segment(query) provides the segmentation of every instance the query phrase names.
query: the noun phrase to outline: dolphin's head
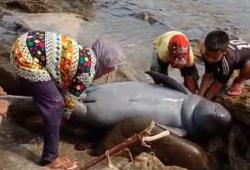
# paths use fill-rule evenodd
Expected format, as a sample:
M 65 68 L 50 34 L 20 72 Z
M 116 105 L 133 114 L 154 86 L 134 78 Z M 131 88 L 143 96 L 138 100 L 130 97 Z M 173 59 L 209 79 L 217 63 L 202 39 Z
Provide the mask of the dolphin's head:
M 231 116 L 228 110 L 226 110 L 223 106 L 218 103 L 207 100 L 203 98 L 203 100 L 202 98 L 196 107 L 195 107 L 193 116 L 194 126 L 199 129 L 202 133 L 210 134 L 214 134 L 218 132 L 221 132 L 225 130 L 230 126 L 231 122 Z

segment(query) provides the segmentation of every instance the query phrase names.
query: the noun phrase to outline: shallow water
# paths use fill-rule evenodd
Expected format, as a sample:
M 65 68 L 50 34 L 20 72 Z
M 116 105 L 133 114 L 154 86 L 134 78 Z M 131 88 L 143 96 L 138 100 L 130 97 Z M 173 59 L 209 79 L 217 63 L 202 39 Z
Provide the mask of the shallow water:
M 221 29 L 225 30 L 230 34 L 238 36 L 250 41 L 250 3 L 246 0 L 209 0 L 211 1 L 203 0 L 168 0 L 170 1 L 162 0 L 99 0 L 95 7 L 90 11 L 92 14 L 89 20 L 93 20 L 97 21 L 105 34 L 110 34 L 121 42 L 134 66 L 139 70 L 148 70 L 152 51 L 152 43 L 153 39 L 162 33 L 171 30 L 178 30 L 187 34 L 191 40 L 200 39 L 204 38 L 208 32 L 214 29 Z
M 229 33 L 243 38 L 250 41 L 250 3 L 246 0 L 212 0 L 208 1 L 204 0 L 167 0 L 96 0 L 97 2 L 92 5 L 86 1 L 94 1 L 92 0 L 51 0 L 46 2 L 46 6 L 53 12 L 74 12 L 82 15 L 81 18 L 96 23 L 95 31 L 100 29 L 101 33 L 115 38 L 121 43 L 125 51 L 128 56 L 132 66 L 136 69 L 137 72 L 141 73 L 149 68 L 150 60 L 152 52 L 152 42 L 155 37 L 167 31 L 174 30 L 178 30 L 186 33 L 191 40 L 203 39 L 207 33 L 214 29 L 221 29 L 225 30 Z M 89 35 L 95 39 L 100 36 L 100 32 L 95 32 L 93 29 L 93 35 Z M 80 32 L 77 38 L 81 43 L 85 38 L 81 37 Z M 174 75 L 179 74 L 178 69 L 174 69 Z M 28 5 L 30 0 L 25 0 Z M 17 6 L 17 11 L 21 11 L 20 10 Z M 170 75 L 172 71 L 170 67 Z M 181 79 L 179 75 L 177 78 Z M 202 67 L 200 70 L 203 72 Z
M 246 0 L 227 0 L 229 1 L 221 0 L 212 0 L 208 1 L 204 0 L 188 0 L 184 1 L 180 0 L 173 0 L 169 1 L 161 0 L 136 0 L 138 1 L 130 0 L 100 0 L 97 6 L 100 10 L 96 10 L 96 17 L 108 31 L 121 32 L 127 31 L 126 32 L 131 35 L 141 36 L 141 39 L 145 41 L 165 31 L 174 29 L 183 31 L 192 39 L 202 37 L 209 31 L 213 29 L 218 28 L 226 30 L 230 33 L 243 36 L 249 40 L 250 36 L 249 30 L 250 28 L 250 3 Z M 150 13 L 159 21 L 152 25 L 136 20 L 133 16 L 142 13 Z

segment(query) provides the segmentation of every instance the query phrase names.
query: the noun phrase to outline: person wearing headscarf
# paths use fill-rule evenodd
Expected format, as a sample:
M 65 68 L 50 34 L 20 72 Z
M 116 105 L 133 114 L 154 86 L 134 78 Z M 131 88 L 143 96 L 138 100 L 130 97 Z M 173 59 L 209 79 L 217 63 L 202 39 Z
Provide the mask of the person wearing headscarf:
M 112 71 L 125 60 L 126 56 L 120 47 L 117 42 L 106 39 L 100 39 L 93 43 L 92 48 L 84 47 L 79 43 L 70 37 L 56 33 L 39 31 L 31 31 L 20 36 L 13 45 L 10 57 L 10 61 L 14 67 L 17 75 L 20 79 L 21 84 L 32 97 L 40 110 L 43 117 L 44 125 L 44 146 L 42 156 L 39 164 L 43 166 L 47 165 L 51 168 L 64 168 L 68 169 L 77 167 L 76 162 L 71 161 L 68 159 L 64 159 L 58 156 L 59 142 L 59 131 L 62 117 L 69 119 L 72 112 L 76 106 L 76 102 L 82 93 L 86 90 L 93 80 L 99 78 L 103 75 Z
M 152 71 L 160 72 L 160 73 L 168 75 L 168 69 L 169 63 L 173 68 L 177 68 L 180 69 L 181 74 L 184 78 L 184 84 L 192 93 L 196 93 L 196 90 L 198 90 L 198 86 L 197 82 L 199 78 L 198 72 L 196 67 L 195 66 L 195 57 L 193 54 L 190 43 L 186 35 L 178 31 L 170 31 L 161 35 L 155 39 L 153 43 L 154 49 L 150 69 Z

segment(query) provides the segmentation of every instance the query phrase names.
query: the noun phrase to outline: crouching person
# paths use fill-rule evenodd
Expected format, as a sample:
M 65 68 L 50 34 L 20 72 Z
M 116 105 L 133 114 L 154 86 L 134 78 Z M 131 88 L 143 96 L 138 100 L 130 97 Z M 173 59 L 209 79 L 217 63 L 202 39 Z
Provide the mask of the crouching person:
M 242 89 L 242 84 L 245 80 L 250 79 L 250 44 L 245 41 L 240 39 L 236 39 L 230 40 L 228 34 L 221 30 L 214 30 L 207 34 L 205 41 L 205 51 L 203 55 L 204 60 L 205 64 L 205 73 L 203 76 L 201 86 L 199 91 L 199 95 L 203 96 L 211 100 L 219 93 L 223 86 L 227 83 L 231 76 L 234 70 L 240 70 L 239 76 L 235 78 L 230 88 L 228 89 L 227 94 L 230 96 L 237 96 L 241 95 Z
M 19 37 L 13 45 L 10 57 L 10 60 L 16 71 L 16 73 L 19 77 L 22 85 L 27 93 L 32 96 L 40 111 L 44 122 L 44 146 L 42 155 L 39 164 L 43 166 L 47 165 L 48 167 L 52 168 L 73 169 L 77 167 L 77 163 L 65 158 L 59 157 L 59 132 L 62 116 L 69 118 L 71 113 L 74 109 L 78 98 L 92 82 L 94 80 L 109 72 L 113 71 L 115 67 L 125 60 L 125 56 L 121 48 L 115 42 L 103 39 L 99 39 L 93 44 L 91 48 L 84 47 L 72 38 L 57 33 L 37 31 L 33 31 L 24 34 Z
M 150 70 L 162 73 L 168 75 L 168 69 L 169 63 L 173 68 L 177 68 L 180 69 L 181 74 L 184 78 L 184 84 L 192 93 L 196 93 L 196 90 L 198 90 L 198 87 L 197 82 L 199 78 L 198 72 L 195 66 L 194 61 L 195 63 L 195 58 L 194 56 L 187 36 L 180 32 L 176 31 L 170 31 L 161 35 L 155 40 L 153 44 L 154 46 L 154 50 L 151 65 Z

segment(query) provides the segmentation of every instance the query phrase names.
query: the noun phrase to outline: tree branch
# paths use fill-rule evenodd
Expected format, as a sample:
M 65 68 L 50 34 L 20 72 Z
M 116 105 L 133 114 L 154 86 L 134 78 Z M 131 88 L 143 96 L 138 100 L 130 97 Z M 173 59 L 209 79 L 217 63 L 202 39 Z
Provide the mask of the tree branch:
M 117 145 L 110 149 L 106 150 L 107 151 L 103 154 L 93 159 L 86 163 L 86 165 L 82 168 L 80 169 L 85 169 L 85 170 L 95 165 L 103 160 L 105 160 L 107 157 L 107 152 L 109 156 L 112 156 L 121 152 L 132 146 L 140 143 L 143 144 L 143 142 L 148 142 L 152 141 L 157 140 L 166 136 L 170 134 L 169 131 L 165 131 L 153 136 L 148 136 L 152 133 L 151 132 L 155 125 L 155 123 L 156 122 L 152 121 L 149 127 L 148 127 L 144 130 L 138 134 L 133 135 L 132 137 L 128 138 L 123 142 Z

